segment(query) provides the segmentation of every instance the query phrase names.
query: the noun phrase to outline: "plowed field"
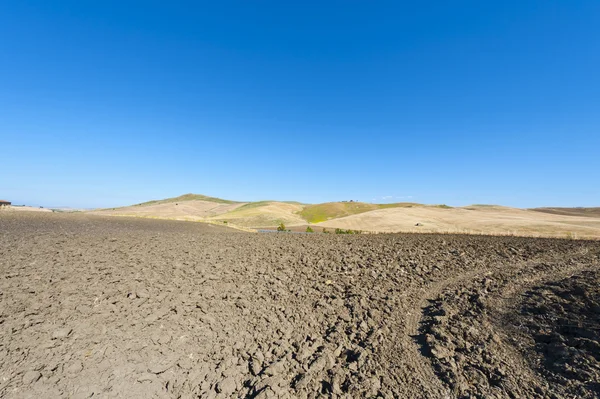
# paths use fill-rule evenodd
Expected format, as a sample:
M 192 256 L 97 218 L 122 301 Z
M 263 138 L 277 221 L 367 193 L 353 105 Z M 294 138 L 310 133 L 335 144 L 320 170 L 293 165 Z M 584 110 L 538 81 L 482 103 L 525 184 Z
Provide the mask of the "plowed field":
M 6 213 L 0 216 L 0 397 L 114 397 L 291 398 L 338 397 L 431 398 L 600 397 L 600 243 L 593 241 L 457 235 L 400 235 L 250 234 L 198 223 L 62 214 Z

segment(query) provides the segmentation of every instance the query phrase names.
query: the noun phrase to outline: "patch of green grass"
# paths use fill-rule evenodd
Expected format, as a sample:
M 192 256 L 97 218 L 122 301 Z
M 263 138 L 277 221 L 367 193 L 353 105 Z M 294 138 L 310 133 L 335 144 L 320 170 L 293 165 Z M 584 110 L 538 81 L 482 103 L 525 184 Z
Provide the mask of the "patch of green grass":
M 395 208 L 400 207 L 409 207 L 418 206 L 418 204 L 412 203 L 401 203 L 379 204 L 374 204 L 358 202 L 331 202 L 322 204 L 310 205 L 305 206 L 303 210 L 298 213 L 300 216 L 310 223 L 317 223 L 329 220 L 366 212 L 379 209 Z
M 254 202 L 248 203 L 239 207 L 234 210 L 236 211 L 240 211 L 257 208 L 269 205 L 272 201 L 256 201 L 258 202 Z

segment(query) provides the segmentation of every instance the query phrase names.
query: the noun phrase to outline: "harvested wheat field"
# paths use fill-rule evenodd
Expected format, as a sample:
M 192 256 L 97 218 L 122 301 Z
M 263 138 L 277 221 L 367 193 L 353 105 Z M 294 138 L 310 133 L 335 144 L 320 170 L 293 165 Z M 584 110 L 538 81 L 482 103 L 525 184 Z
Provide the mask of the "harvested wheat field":
M 319 234 L 251 234 L 200 223 L 73 214 L 0 213 L 0 397 L 26 397 L 303 398 L 326 397 L 345 398 L 375 397 L 392 398 L 595 398 L 600 396 L 600 249 L 597 241 L 432 234 L 333 235 Z
M 474 206 L 451 208 L 446 208 L 431 206 L 398 207 L 386 209 L 380 209 L 344 217 L 320 223 L 320 226 L 331 228 L 353 229 L 382 232 L 425 232 L 429 233 L 442 232 L 481 234 L 558 237 L 600 238 L 600 218 L 591 212 L 585 216 L 574 213 L 568 215 L 499 206 Z

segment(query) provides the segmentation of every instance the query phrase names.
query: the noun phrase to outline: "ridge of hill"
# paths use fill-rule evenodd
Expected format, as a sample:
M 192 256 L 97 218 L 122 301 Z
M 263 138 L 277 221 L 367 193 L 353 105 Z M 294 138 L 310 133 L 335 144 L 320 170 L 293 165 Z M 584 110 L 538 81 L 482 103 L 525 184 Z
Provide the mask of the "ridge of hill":
M 175 197 L 158 200 L 152 200 L 145 202 L 133 205 L 131 206 L 144 206 L 160 204 L 168 203 L 189 201 L 196 200 L 225 204 L 231 204 L 244 203 L 239 201 L 234 201 L 213 197 L 198 194 L 189 193 Z
M 297 214 L 305 205 L 294 201 L 268 201 L 246 202 L 233 201 L 199 194 L 190 194 L 175 197 L 149 201 L 129 206 L 93 210 L 89 213 L 111 216 L 128 216 L 210 222 L 227 224 L 244 228 L 253 227 L 268 227 L 283 223 L 287 225 L 302 224 L 307 222 Z
M 453 232 L 487 234 L 532 235 L 562 237 L 581 237 L 600 238 L 600 208 L 549 208 L 521 209 L 495 205 L 478 204 L 462 207 L 452 207 L 445 205 L 429 205 L 409 202 L 382 204 L 348 201 L 307 204 L 291 201 L 271 201 L 239 202 L 197 194 L 185 194 L 177 197 L 150 201 L 126 207 L 95 210 L 89 213 L 112 216 L 126 216 L 197 221 L 221 224 L 244 229 L 274 228 L 282 223 L 293 230 L 304 231 L 307 225 L 316 225 L 320 227 L 359 230 L 373 232 Z
M 128 216 L 201 221 L 214 216 L 231 211 L 246 204 L 243 202 L 232 201 L 198 194 L 185 194 L 180 196 L 158 200 L 149 201 L 133 205 L 113 208 L 97 209 L 91 211 L 88 213 L 111 216 Z
M 541 212 L 558 215 L 573 216 L 598 217 L 600 217 L 600 207 L 541 207 L 539 208 L 530 208 L 531 211 Z

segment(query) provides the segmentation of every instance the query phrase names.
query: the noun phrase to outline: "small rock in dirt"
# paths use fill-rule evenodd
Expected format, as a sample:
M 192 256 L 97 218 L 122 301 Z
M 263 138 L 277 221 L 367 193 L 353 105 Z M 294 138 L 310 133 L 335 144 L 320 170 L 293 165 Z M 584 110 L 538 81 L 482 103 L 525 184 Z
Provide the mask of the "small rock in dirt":
M 186 357 L 184 357 L 178 361 L 178 366 L 183 369 L 188 370 L 192 369 L 193 368 L 193 364 L 190 358 Z
M 137 377 L 137 381 L 141 383 L 146 382 L 151 382 L 156 378 L 154 374 L 148 373 L 147 372 L 142 374 Z
M 72 330 L 71 328 L 63 328 L 56 330 L 52 335 L 52 339 L 64 339 L 68 337 L 71 334 Z
M 45 343 L 40 346 L 43 349 L 50 349 L 56 346 L 56 343 L 54 341 L 50 341 Z
M 82 371 L 83 367 L 83 364 L 79 361 L 75 361 L 77 362 L 72 363 L 66 370 L 68 374 L 77 374 Z
M 319 372 L 325 368 L 327 364 L 327 358 L 325 355 L 321 355 L 315 360 L 313 362 L 310 366 L 310 371 L 313 372 L 317 373 Z
M 262 364 L 260 360 L 256 359 L 253 359 L 250 366 L 251 371 L 253 375 L 257 375 L 261 372 L 262 368 Z
M 276 398 L 278 397 L 276 393 L 269 387 L 266 387 L 266 388 L 259 392 L 254 398 L 257 399 L 265 399 Z
M 311 382 L 311 378 L 309 374 L 301 374 L 296 377 L 296 380 L 294 386 L 297 390 L 304 388 Z
M 368 329 L 368 324 L 363 320 L 360 324 L 359 326 L 360 330 L 365 331 L 369 330 Z
M 41 378 L 41 373 L 38 371 L 32 371 L 34 370 L 26 372 L 23 376 L 23 383 L 24 385 L 28 385 L 37 381 Z
M 228 396 L 234 393 L 236 389 L 236 382 L 234 378 L 232 377 L 228 377 L 223 380 L 218 382 L 216 386 L 216 391 L 226 396 Z
M 267 377 L 262 379 L 256 383 L 253 387 L 254 391 L 257 392 L 261 391 L 267 388 L 277 385 L 278 377 L 270 376 L 272 377 Z
M 449 350 L 441 346 L 437 345 L 435 347 L 431 348 L 431 352 L 434 357 L 438 359 L 446 359 L 452 357 L 453 353 Z
M 155 363 L 149 367 L 148 366 L 148 371 L 151 373 L 156 374 L 160 374 L 172 367 L 172 363 L 170 362 L 165 361 L 163 362 L 159 362 Z
M 264 374 L 268 375 L 269 376 L 277 375 L 281 373 L 285 370 L 285 365 L 283 361 L 279 361 L 270 365 L 264 370 Z

